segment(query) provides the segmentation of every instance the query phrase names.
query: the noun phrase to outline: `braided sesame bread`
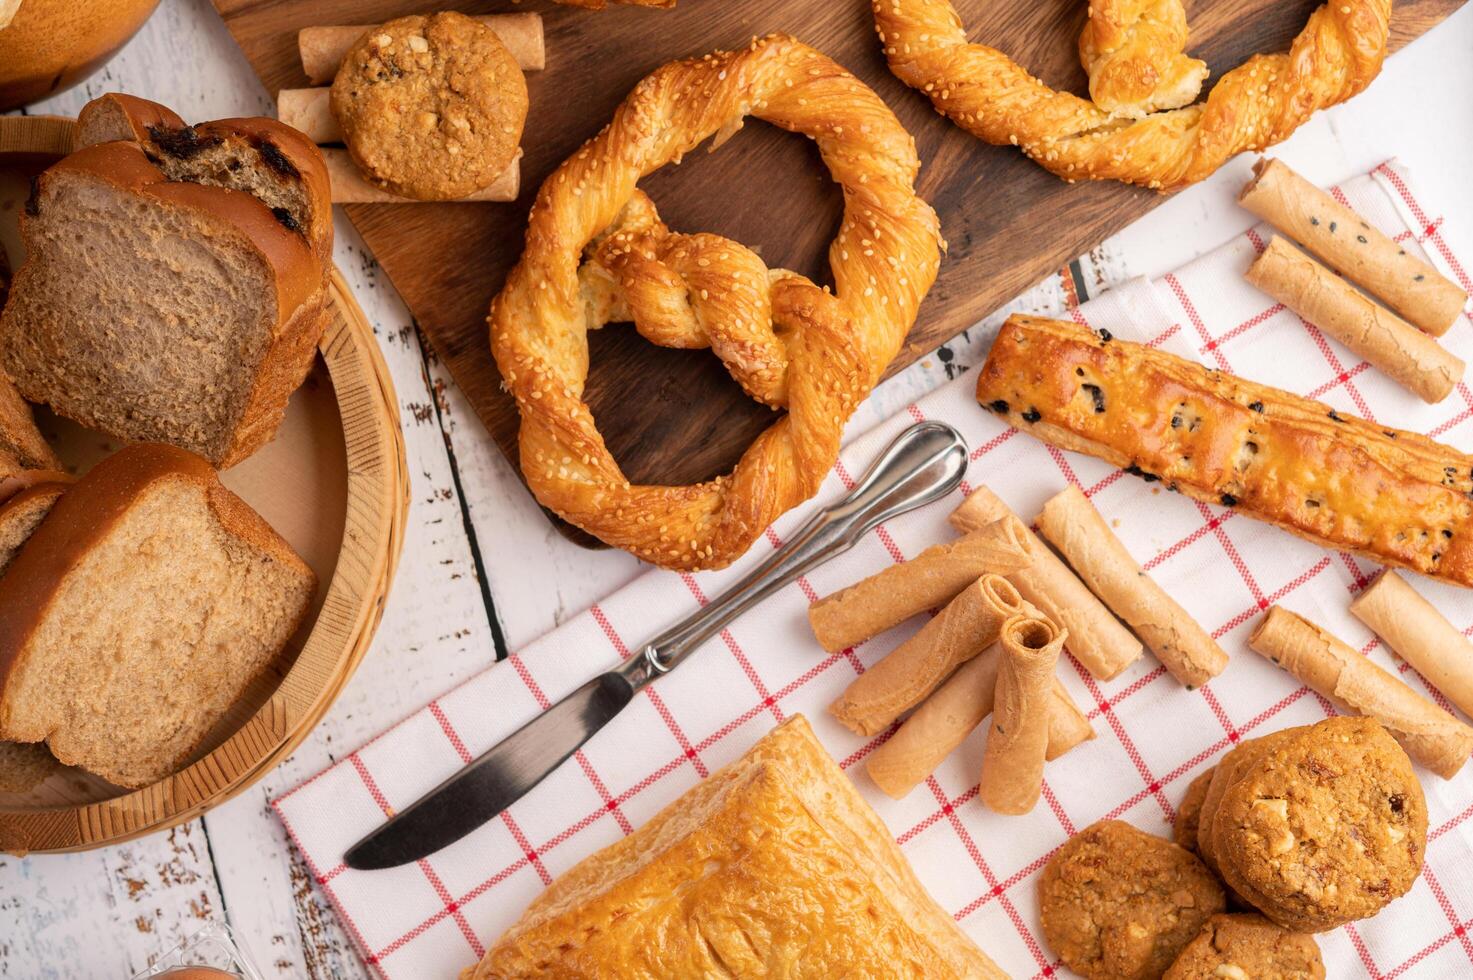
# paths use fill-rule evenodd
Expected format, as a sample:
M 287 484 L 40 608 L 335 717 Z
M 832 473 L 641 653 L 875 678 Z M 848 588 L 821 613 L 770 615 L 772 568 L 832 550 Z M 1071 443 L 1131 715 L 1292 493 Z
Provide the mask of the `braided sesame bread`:
M 57 413 L 124 439 L 171 442 L 225 467 L 244 458 L 275 435 L 290 394 L 304 379 L 325 322 L 332 230 L 327 175 L 320 154 L 302 135 L 270 119 L 224 120 L 189 128 L 164 107 L 122 96 L 106 96 L 83 109 L 79 128 L 81 148 L 41 174 L 20 223 L 28 258 L 17 274 L 0 320 L 0 369 L 9 373 L 24 396 L 50 405 Z
M 942 243 L 936 214 L 914 191 L 919 162 L 913 140 L 881 99 L 843 67 L 792 37 L 773 35 L 736 50 L 665 64 L 636 85 L 605 128 L 547 177 L 530 212 L 525 251 L 492 305 L 489 321 L 493 354 L 520 413 L 519 460 L 528 485 L 543 505 L 606 542 L 666 568 L 721 568 L 740 556 L 778 515 L 813 495 L 837 458 L 843 426 L 895 356 L 937 271 Z M 751 395 L 785 412 L 749 448 L 732 472 L 689 486 L 633 485 L 610 453 L 583 398 L 588 366 L 588 331 L 627 319 L 657 345 L 712 349 Z M 748 114 L 812 139 L 844 197 L 844 217 L 829 252 L 833 291 L 793 272 L 769 268 L 755 252 L 716 234 L 672 232 L 637 188 L 637 181 L 705 141 L 735 132 Z
M 1079 48 L 1094 101 L 1052 89 L 998 49 L 969 41 L 951 0 L 872 0 L 877 31 L 891 70 L 908 85 L 924 93 L 942 114 L 987 143 L 1017 146 L 1032 159 L 1066 180 L 1113 179 L 1165 191 L 1205 179 L 1235 153 L 1264 148 L 1286 139 L 1317 110 L 1344 101 L 1364 89 L 1379 72 L 1387 51 L 1391 0 L 1337 0 L 1316 9 L 1287 53 L 1260 54 L 1221 76 L 1204 102 L 1192 103 L 1206 67 L 1182 54 L 1187 34 L 1181 0 L 1094 0 Z

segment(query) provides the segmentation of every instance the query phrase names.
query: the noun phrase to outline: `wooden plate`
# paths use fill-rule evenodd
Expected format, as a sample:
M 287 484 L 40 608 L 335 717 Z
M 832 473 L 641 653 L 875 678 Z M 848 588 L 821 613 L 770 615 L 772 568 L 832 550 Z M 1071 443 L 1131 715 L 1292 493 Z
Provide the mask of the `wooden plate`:
M 788 31 L 838 61 L 877 92 L 914 136 L 923 164 L 917 191 L 936 208 L 950 247 L 914 328 L 887 373 L 910 364 L 1160 203 L 1160 194 L 1112 183 L 1067 185 L 1011 148 L 987 146 L 936 113 L 927 99 L 902 85 L 884 64 L 870 3 L 859 0 L 679 0 L 671 10 L 610 6 L 600 12 L 542 3 L 547 65 L 527 78 L 531 108 L 523 136 L 522 193 L 511 203 L 360 204 L 344 208 L 506 458 L 517 463 L 519 417 L 490 353 L 486 323 L 488 307 L 523 248 L 527 213 L 544 177 L 601 128 L 638 80 L 663 62 L 745 45 L 753 35 Z M 629 327 L 613 325 L 590 335 L 586 398 L 611 453 L 633 483 L 685 484 L 724 474 L 773 419 L 772 410 L 748 398 L 709 351 L 658 349 Z M 756 250 L 766 263 L 828 282 L 827 249 L 839 222 L 842 200 L 810 141 L 753 120 L 715 154 L 699 149 L 641 181 L 671 229 L 722 234 Z M 507 0 L 212 0 L 269 92 L 306 85 L 296 39 L 302 26 L 367 23 L 447 7 L 470 13 L 505 12 Z M 954 0 L 971 38 L 999 47 L 1058 89 L 1086 90 L 1077 44 L 1088 6 L 1085 0 Z M 1207 60 L 1215 79 L 1256 52 L 1285 51 L 1320 0 L 1190 0 L 1191 55 Z M 1464 0 L 1396 0 L 1389 44 L 1395 50 L 1451 14 Z
M 66 769 L 26 794 L 0 794 L 0 849 L 11 852 L 80 850 L 126 840 L 192 819 L 243 790 L 295 748 L 326 711 L 367 650 L 379 620 L 402 544 L 409 490 L 396 396 L 371 329 L 335 269 L 331 284 L 334 315 L 320 343 L 316 362 L 305 384 L 292 397 L 281 429 L 272 444 L 222 475 L 224 482 L 262 514 L 314 568 L 321 584 L 308 620 L 275 664 L 240 699 L 187 768 L 152 786 L 129 792 L 76 769 Z M 29 178 L 71 147 L 75 127 L 71 120 L 48 117 L 0 117 L 0 243 L 16 265 L 20 256 L 15 220 L 28 194 Z M 38 422 L 68 466 L 80 472 L 117 447 L 116 441 L 40 410 Z

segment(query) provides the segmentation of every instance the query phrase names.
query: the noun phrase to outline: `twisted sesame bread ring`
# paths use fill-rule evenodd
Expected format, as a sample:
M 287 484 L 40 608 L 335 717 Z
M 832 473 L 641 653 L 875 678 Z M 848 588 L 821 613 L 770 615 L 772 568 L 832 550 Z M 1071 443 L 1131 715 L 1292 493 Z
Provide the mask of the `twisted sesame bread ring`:
M 1079 38 L 1079 56 L 1088 76 L 1091 100 L 1106 113 L 1138 119 L 1156 110 L 1177 108 L 1194 102 L 1209 71 L 1205 62 L 1184 55 L 1189 30 L 1181 0 L 1091 0 L 1087 22 Z
M 1345 100 L 1363 90 L 1378 73 L 1386 53 L 1391 0 L 1335 0 L 1315 10 L 1287 54 L 1256 55 L 1220 78 L 1204 102 L 1148 114 L 1133 123 L 1088 100 L 1050 88 L 995 48 L 969 42 L 949 0 L 873 0 L 877 30 L 892 72 L 928 96 L 939 111 L 976 136 L 992 144 L 1015 144 L 1042 166 L 1065 179 L 1112 179 L 1159 189 L 1173 189 L 1204 179 L 1235 153 L 1265 148 L 1286 138 L 1316 110 Z M 1091 59 L 1090 34 L 1100 32 L 1097 15 L 1118 15 L 1122 4 L 1104 3 L 1092 17 L 1081 52 L 1093 79 L 1109 60 Z M 1175 53 L 1171 44 L 1155 44 L 1162 79 L 1169 77 Z
M 774 34 L 740 50 L 665 65 L 638 83 L 603 130 L 547 178 L 531 210 L 524 253 L 490 308 L 493 355 L 521 413 L 520 456 L 527 483 L 542 504 L 603 540 L 667 568 L 715 568 L 734 561 L 776 516 L 812 495 L 836 459 L 843 425 L 894 357 L 937 273 L 941 243 L 936 215 L 913 191 L 919 164 L 913 141 L 881 99 L 839 65 L 793 38 Z M 750 446 L 732 473 L 692 486 L 631 485 L 609 453 L 582 398 L 588 367 L 587 330 L 630 318 L 645 337 L 667 346 L 712 347 L 749 392 L 765 403 L 788 410 Z M 730 135 L 748 114 L 814 139 L 846 202 L 842 224 L 829 252 L 835 290 L 831 293 L 795 273 L 768 269 L 751 250 L 715 235 L 677 235 L 666 228 L 636 182 L 715 134 Z

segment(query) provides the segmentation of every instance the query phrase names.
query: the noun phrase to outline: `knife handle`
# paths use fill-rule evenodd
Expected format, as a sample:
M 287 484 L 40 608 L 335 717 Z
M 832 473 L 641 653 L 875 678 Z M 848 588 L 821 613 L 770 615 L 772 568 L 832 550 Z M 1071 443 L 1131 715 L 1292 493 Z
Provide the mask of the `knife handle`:
M 890 443 L 845 497 L 815 514 L 791 535 L 783 546 L 691 616 L 652 639 L 626 665 L 624 675 L 636 689 L 674 667 L 733 620 L 816 565 L 852 548 L 862 537 L 880 523 L 944 497 L 959 485 L 967 468 L 967 449 L 961 434 L 946 423 L 927 421 L 908 427 Z

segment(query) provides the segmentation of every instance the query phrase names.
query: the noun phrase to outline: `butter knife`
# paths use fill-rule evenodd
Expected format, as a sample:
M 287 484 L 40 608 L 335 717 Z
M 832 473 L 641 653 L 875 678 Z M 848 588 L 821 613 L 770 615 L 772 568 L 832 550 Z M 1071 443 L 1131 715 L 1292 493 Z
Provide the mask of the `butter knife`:
M 565 761 L 626 706 L 640 689 L 671 670 L 738 617 L 812 568 L 849 549 L 878 524 L 947 495 L 959 485 L 967 467 L 966 443 L 950 425 L 928 421 L 907 428 L 884 450 L 846 497 L 819 511 L 792 534 L 788 542 L 708 604 L 644 644 L 619 666 L 594 678 L 528 722 L 348 849 L 343 859 L 349 868 L 364 870 L 388 868 L 421 859 L 462 838 L 513 804 Z

